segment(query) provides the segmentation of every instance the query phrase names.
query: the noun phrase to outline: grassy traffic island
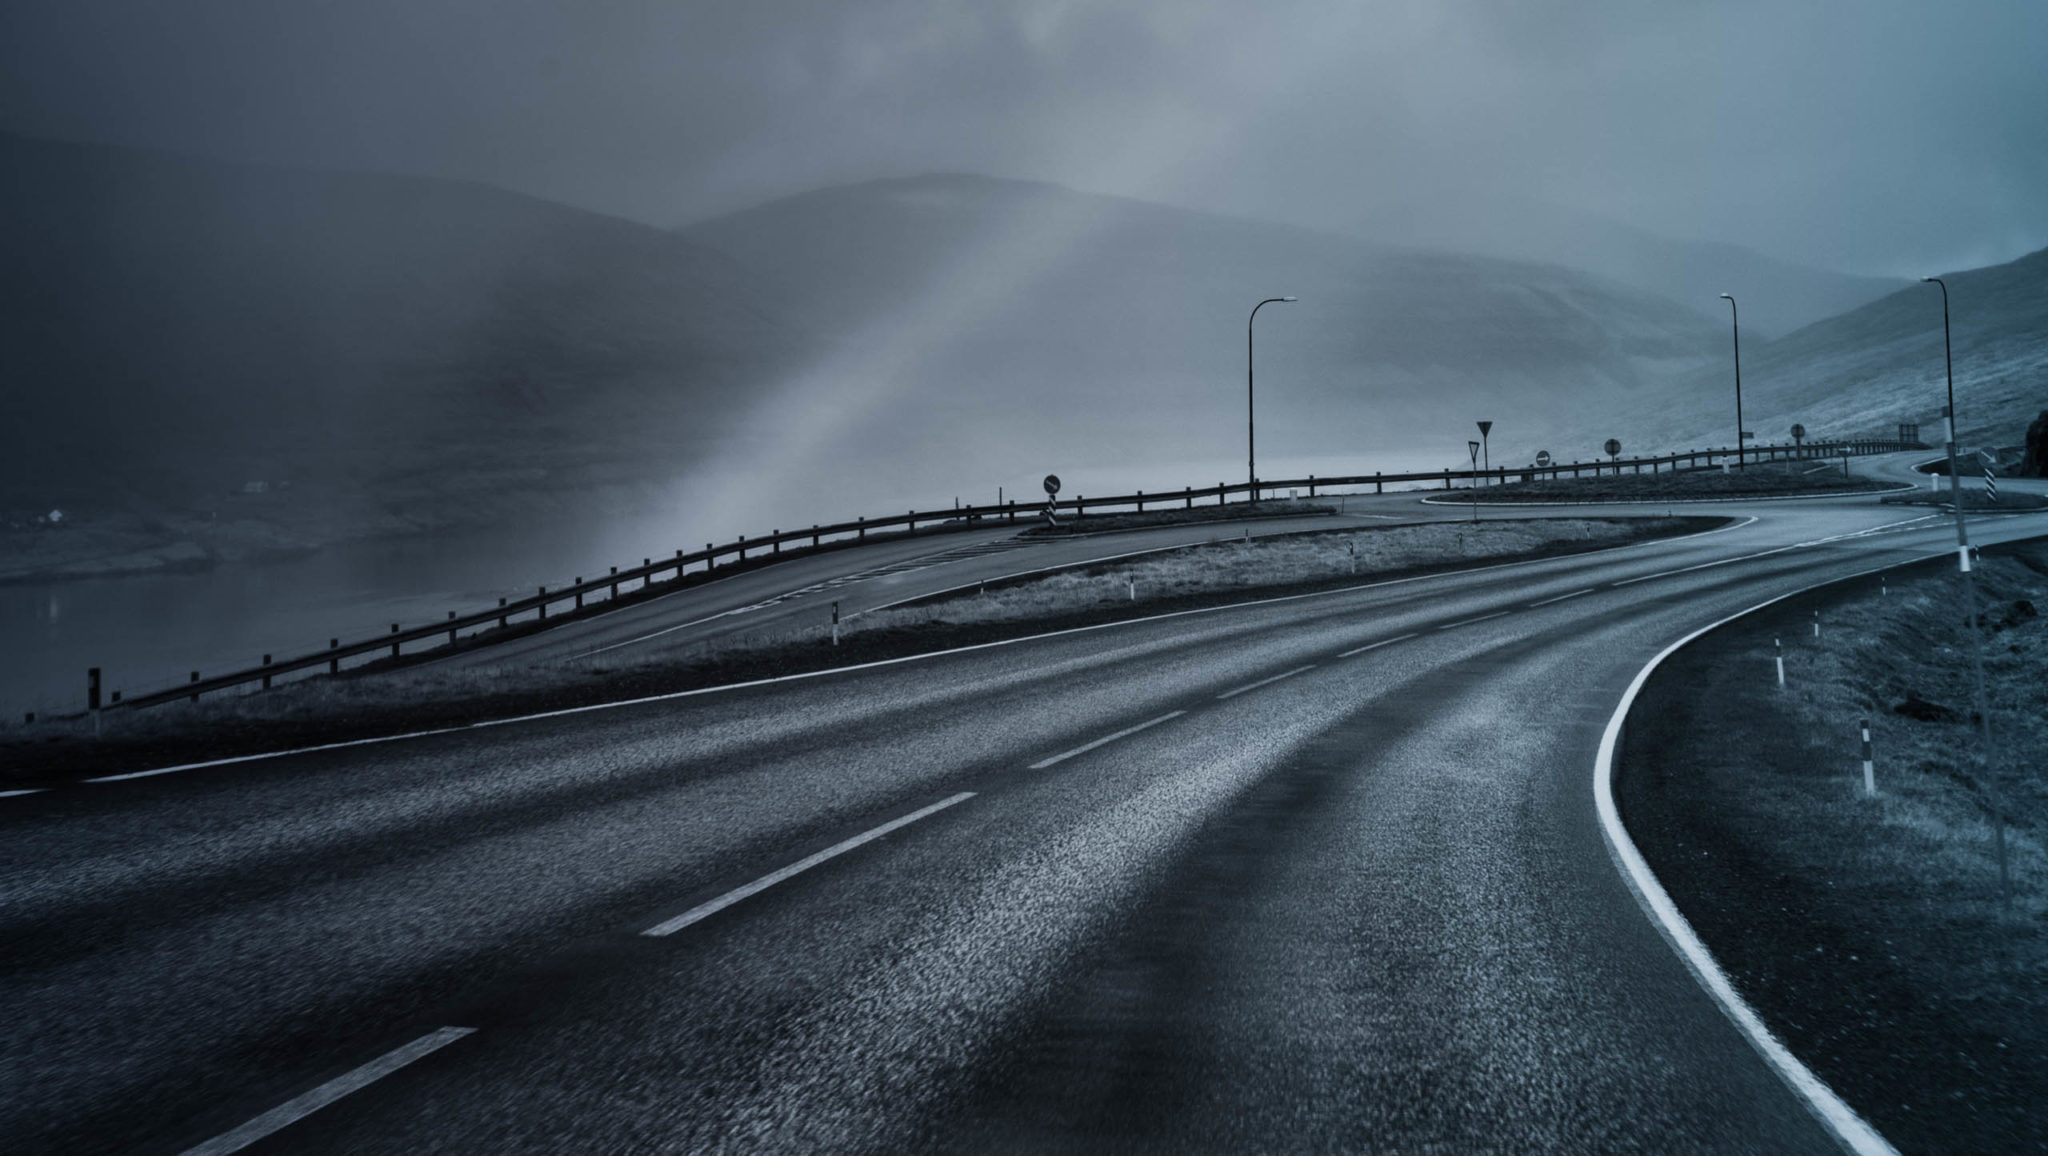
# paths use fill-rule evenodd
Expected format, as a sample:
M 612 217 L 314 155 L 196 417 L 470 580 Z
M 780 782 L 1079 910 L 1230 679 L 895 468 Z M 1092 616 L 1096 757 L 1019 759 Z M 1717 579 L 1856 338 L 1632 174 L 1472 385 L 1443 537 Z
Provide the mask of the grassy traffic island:
M 1987 549 L 1978 577 L 1995 760 L 1987 760 L 1974 720 L 1968 631 L 1953 562 L 1929 563 L 1820 590 L 1740 620 L 1683 648 L 1650 678 L 1630 715 L 1617 768 L 1616 797 L 1629 832 L 1685 916 L 1780 1039 L 1902 1151 L 2040 1152 L 2048 1082 L 2048 707 L 2048 542 Z M 2003 806 L 2010 897 L 2001 897 L 1992 813 Z M 1876 793 L 1863 794 L 1860 722 L 1871 720 Z M 1773 639 L 1783 642 L 1787 687 L 1776 687 Z
M 832 646 L 828 601 L 820 600 L 804 621 L 640 662 L 598 659 L 494 669 L 451 669 L 428 663 L 305 677 L 267 691 L 233 692 L 141 710 L 106 710 L 97 721 L 82 717 L 0 726 L 0 788 L 55 783 L 86 776 L 407 732 L 853 665 L 1180 610 L 1200 609 L 1256 598 L 1334 590 L 1366 582 L 1589 551 L 1710 529 L 1727 523 L 1720 517 L 1614 518 L 1503 519 L 1482 524 L 1432 523 L 1315 531 L 1211 543 L 1037 574 L 854 616 L 843 623 L 840 644 Z
M 1829 462 L 1816 461 L 1751 463 L 1739 469 L 1695 469 L 1649 473 L 1606 473 L 1579 478 L 1541 479 L 1432 494 L 1427 500 L 1437 503 L 1544 503 L 1689 501 L 1770 497 L 1821 496 L 1898 491 L 1899 484 L 1856 475 L 1854 469 L 1845 477 L 1840 459 Z
M 1159 498 L 1161 506 L 1151 510 L 1081 515 L 1063 511 L 1057 524 L 1043 521 L 1024 533 L 1033 537 L 1059 537 L 1157 527 L 1227 521 L 1335 515 L 1341 510 L 1338 504 L 1294 498 L 1262 500 L 1258 502 L 1174 505 L 1172 495 Z

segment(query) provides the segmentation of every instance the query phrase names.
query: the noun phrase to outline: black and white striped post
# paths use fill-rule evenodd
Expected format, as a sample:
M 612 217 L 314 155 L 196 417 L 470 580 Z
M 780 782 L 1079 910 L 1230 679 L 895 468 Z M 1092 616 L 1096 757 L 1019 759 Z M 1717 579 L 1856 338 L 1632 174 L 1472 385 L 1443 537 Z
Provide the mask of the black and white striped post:
M 836 600 L 832 604 L 831 617 L 832 645 L 836 647 L 840 644 L 840 615 L 839 604 Z
M 1861 750 L 1864 793 L 1867 797 L 1876 795 L 1870 721 L 1866 717 L 1861 722 Z
M 1786 684 L 1785 668 L 1782 652 L 1782 644 L 1780 639 L 1774 638 L 1776 677 L 1778 687 L 1783 688 Z

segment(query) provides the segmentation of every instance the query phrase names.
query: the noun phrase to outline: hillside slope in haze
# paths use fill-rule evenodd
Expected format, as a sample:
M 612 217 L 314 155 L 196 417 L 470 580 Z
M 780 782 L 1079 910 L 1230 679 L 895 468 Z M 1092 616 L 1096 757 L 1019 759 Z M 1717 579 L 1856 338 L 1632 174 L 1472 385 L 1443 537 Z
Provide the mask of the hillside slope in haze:
M 1366 236 L 1401 237 L 1409 243 L 1561 265 L 1590 272 L 1677 301 L 1714 320 L 1725 319 L 1726 306 L 1717 295 L 1731 292 L 1744 305 L 1746 330 L 1760 338 L 1782 336 L 1807 325 L 1850 310 L 1912 284 L 1904 279 L 1860 276 L 1785 262 L 1737 245 L 1662 237 L 1591 213 L 1529 202 L 1507 203 L 1492 200 L 1455 214 L 1436 204 L 1378 213 L 1362 231 Z
M 514 513 L 513 494 L 672 472 L 676 456 L 726 430 L 794 344 L 750 292 L 746 273 L 724 257 L 667 232 L 475 185 L 409 177 L 270 169 L 116 148 L 0 137 L 0 458 L 0 508 L 116 508 L 158 513 L 217 507 L 221 494 L 259 480 L 272 490 L 271 516 L 344 534 L 364 517 L 437 523 Z M 289 483 L 298 509 L 278 509 L 279 483 Z
M 1244 458 L 1247 314 L 1263 296 L 1298 295 L 1300 302 L 1266 307 L 1256 323 L 1260 471 L 1274 477 L 1287 460 L 1341 459 L 1367 469 L 1396 455 L 1438 463 L 1462 459 L 1476 418 L 1496 421 L 1495 461 L 1530 454 L 1557 438 L 1598 445 L 1616 404 L 1718 354 L 1725 328 L 1676 303 L 1560 267 L 1378 246 L 1329 234 L 1014 181 L 938 174 L 827 189 L 693 225 L 682 235 L 725 253 L 757 274 L 794 321 L 822 335 L 831 349 L 792 399 L 783 446 L 892 459 L 898 471 L 925 469 L 933 485 L 947 477 L 1031 479 L 1034 471 L 1156 464 L 1152 476 L 1173 479 Z
M 1800 422 L 1817 436 L 1888 432 L 1899 422 L 1919 422 L 1923 441 L 1937 445 L 1946 391 L 1941 288 L 1917 283 L 1874 302 L 1771 341 L 1743 340 L 1742 376 L 1745 423 L 1764 440 L 1782 440 L 1791 423 Z M 1965 447 L 2019 444 L 2030 421 L 2048 405 L 2048 249 L 2008 263 L 1944 275 L 1949 290 L 1959 442 Z M 1663 412 L 1638 411 L 1634 417 L 1674 440 L 1733 444 L 1733 369 L 1725 355 L 1718 366 L 1683 376 Z

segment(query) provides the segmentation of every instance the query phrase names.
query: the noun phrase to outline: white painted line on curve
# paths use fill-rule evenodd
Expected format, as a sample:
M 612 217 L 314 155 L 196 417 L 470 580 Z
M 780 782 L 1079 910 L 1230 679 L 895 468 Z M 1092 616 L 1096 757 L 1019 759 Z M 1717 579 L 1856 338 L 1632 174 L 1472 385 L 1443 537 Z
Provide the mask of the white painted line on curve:
M 1030 765 L 1029 769 L 1041 770 L 1123 738 L 1184 715 L 1185 711 L 1177 710 L 1116 732 L 1078 747 Z
M 1410 633 L 1368 644 L 1340 653 L 1337 657 L 1342 658 L 1356 655 L 1417 637 L 1418 633 Z
M 1438 626 L 1436 630 L 1448 630 L 1504 616 L 1511 612 L 1505 610 Z
M 1316 664 L 1311 663 L 1222 693 L 1216 696 L 1219 701 L 1224 700 L 1279 681 L 1314 668 Z
M 1528 604 L 1528 608 L 1538 608 L 1571 599 L 1591 592 L 1598 588 L 1586 588 L 1580 590 Z
M 232 1130 L 187 1150 L 182 1156 L 220 1156 L 239 1151 L 340 1099 L 476 1031 L 469 1027 L 443 1027 L 391 1051 L 258 1116 Z
M 1610 587 L 1618 588 L 1646 581 L 1775 555 L 1793 550 L 1864 537 L 1929 520 L 1937 515 L 1926 515 L 1861 530 L 1795 543 L 1753 554 L 1716 560 L 1677 569 L 1640 576 L 1610 583 Z
M 1599 745 L 1594 772 L 1596 810 L 1610 854 L 1640 905 L 1729 1020 L 1841 1144 L 1860 1156 L 1897 1156 L 1896 1149 L 1781 1043 L 1733 985 L 1654 874 L 1622 824 L 1613 793 L 1614 766 L 1619 738 L 1627 713 L 1651 674 L 1672 654 L 1711 631 L 1750 614 L 1813 589 L 1895 568 L 1894 564 L 1820 582 L 1772 598 L 1689 633 L 1660 652 L 1635 675 L 1610 718 Z
M 642 931 L 644 937 L 666 937 L 794 876 L 908 825 L 973 797 L 975 792 L 961 792 L 843 841 L 699 905 Z
M 911 663 L 1078 634 L 1155 623 L 1166 620 L 1328 597 L 1367 590 L 1587 558 L 1654 545 L 1669 544 L 1744 528 L 1759 519 L 1752 516 L 1743 521 L 1686 535 L 1627 543 L 1578 553 L 1482 565 L 1456 570 L 1421 574 L 1299 594 L 1282 595 L 1144 616 L 811 671 L 536 712 L 443 727 L 197 761 L 79 780 L 85 783 L 107 783 L 374 744 L 396 743 L 434 736 L 652 704 Z
M 38 793 L 45 789 L 41 788 L 31 788 L 27 789 L 13 789 L 0 791 L 0 798 L 27 795 Z

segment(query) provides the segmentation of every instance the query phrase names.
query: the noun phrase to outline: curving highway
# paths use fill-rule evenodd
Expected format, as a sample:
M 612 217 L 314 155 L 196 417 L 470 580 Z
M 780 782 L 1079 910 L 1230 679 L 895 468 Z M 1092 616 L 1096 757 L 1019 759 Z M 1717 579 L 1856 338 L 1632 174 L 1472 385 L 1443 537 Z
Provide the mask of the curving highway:
M 1594 813 L 1592 775 L 1602 730 L 1637 670 L 1686 632 L 1791 588 L 1944 551 L 1954 531 L 1927 511 L 1856 499 L 1730 504 L 1743 525 L 1686 539 L 1152 619 L 796 679 L 400 740 L 0 799 L 6 1034 L 0 1128 L 12 1152 L 272 1152 L 873 1150 L 1832 1151 L 1837 1143 L 1700 988 L 1617 874 Z M 821 596 L 871 604 L 996 573 L 1143 546 L 1131 536 L 954 556 L 920 567 L 917 543 L 830 555 L 535 637 L 533 657 L 701 637 L 700 618 L 789 595 L 752 615 L 816 613 Z M 2048 533 L 2048 514 L 1976 520 L 1979 543 Z M 1394 495 L 1352 510 L 1400 518 L 1445 516 Z M 949 536 L 927 552 L 984 544 Z

